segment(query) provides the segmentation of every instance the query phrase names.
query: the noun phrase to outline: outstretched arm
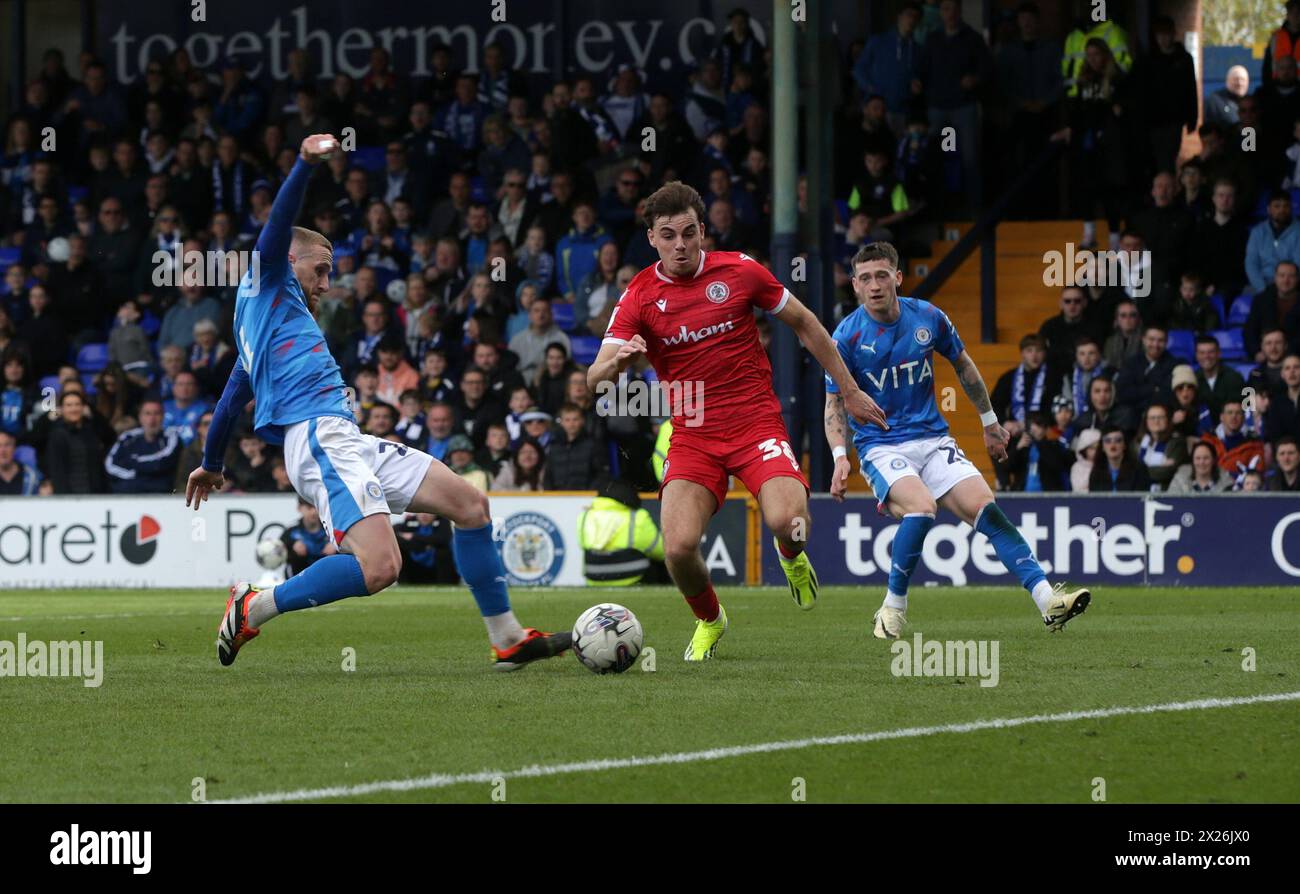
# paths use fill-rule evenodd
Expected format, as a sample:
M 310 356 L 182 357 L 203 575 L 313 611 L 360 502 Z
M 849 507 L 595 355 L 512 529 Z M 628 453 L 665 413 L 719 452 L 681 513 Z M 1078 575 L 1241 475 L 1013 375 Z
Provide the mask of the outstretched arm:
M 186 506 L 192 506 L 197 511 L 201 503 L 207 500 L 210 491 L 219 490 L 224 483 L 224 456 L 233 426 L 247 404 L 254 396 L 248 375 L 241 361 L 237 361 L 234 365 L 222 395 L 213 411 L 213 418 L 204 444 L 202 465 L 190 474 L 186 489 Z
M 952 363 L 963 389 L 980 414 L 986 448 L 996 461 L 1001 462 L 1007 460 L 1007 447 L 1010 436 L 1006 429 L 999 424 L 983 379 L 969 353 L 964 350 Z
M 885 430 L 890 429 L 882 410 L 858 385 L 850 373 L 840 354 L 835 342 L 817 317 L 791 294 L 774 316 L 794 330 L 804 346 L 818 361 L 839 389 L 845 410 L 860 422 L 874 424 Z
M 304 139 L 298 159 L 276 195 L 267 223 L 262 229 L 255 247 L 258 252 L 263 269 L 268 269 L 288 262 L 288 254 L 292 240 L 292 228 L 301 208 L 314 165 L 338 149 L 338 142 L 333 136 L 317 134 Z

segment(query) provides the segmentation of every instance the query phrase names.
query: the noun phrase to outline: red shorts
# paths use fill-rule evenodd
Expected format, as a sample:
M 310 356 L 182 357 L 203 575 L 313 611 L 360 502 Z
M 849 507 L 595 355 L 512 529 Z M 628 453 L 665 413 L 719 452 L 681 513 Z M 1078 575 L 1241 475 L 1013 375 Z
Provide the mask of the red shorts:
M 689 427 L 674 428 L 664 468 L 664 475 L 659 494 L 670 480 L 683 479 L 699 484 L 712 492 L 720 509 L 726 496 L 730 476 L 738 477 L 755 497 L 766 481 L 779 477 L 797 478 L 807 491 L 809 487 L 790 444 L 783 418 L 778 415 L 758 419 L 724 436 L 715 434 L 702 437 Z

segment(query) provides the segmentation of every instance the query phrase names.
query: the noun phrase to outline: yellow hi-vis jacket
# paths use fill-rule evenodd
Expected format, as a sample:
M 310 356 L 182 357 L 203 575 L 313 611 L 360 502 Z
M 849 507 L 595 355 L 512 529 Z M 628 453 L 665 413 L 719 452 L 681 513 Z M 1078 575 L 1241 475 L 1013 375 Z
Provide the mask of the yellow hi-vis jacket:
M 1078 79 L 1086 62 L 1085 53 L 1087 42 L 1094 37 L 1101 38 L 1109 46 L 1119 68 L 1126 73 L 1130 71 L 1133 61 L 1128 48 L 1128 38 L 1124 29 L 1117 24 L 1108 20 L 1098 23 L 1086 33 L 1078 29 L 1071 32 L 1065 42 L 1061 66 L 1067 96 L 1073 97 L 1078 95 Z
M 579 542 L 584 558 L 584 575 L 590 583 L 602 586 L 625 586 L 638 583 L 650 566 L 650 560 L 664 561 L 663 540 L 653 519 L 645 509 L 634 510 L 609 497 L 596 497 L 591 507 L 581 513 L 578 524 Z
M 657 481 L 663 483 L 666 462 L 673 428 L 671 419 L 666 419 L 661 425 L 656 439 L 652 461 L 653 468 Z

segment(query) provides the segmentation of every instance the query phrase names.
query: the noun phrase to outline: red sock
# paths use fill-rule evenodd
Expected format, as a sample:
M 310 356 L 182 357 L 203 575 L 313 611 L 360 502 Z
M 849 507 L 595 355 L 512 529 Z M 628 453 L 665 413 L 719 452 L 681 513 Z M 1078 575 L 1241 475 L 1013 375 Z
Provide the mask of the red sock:
M 688 596 L 684 597 L 696 617 L 706 622 L 711 622 L 718 617 L 720 609 L 716 594 L 711 583 L 706 585 L 705 589 L 695 596 Z
M 787 560 L 791 560 L 799 556 L 804 550 L 803 546 L 795 547 L 788 547 L 783 543 L 778 540 L 776 545 L 781 556 Z

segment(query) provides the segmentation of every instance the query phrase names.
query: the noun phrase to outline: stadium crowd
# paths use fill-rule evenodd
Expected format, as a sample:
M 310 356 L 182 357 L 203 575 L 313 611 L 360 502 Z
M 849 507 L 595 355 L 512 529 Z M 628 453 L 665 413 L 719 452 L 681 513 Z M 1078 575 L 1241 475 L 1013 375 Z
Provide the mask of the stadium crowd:
M 5 127 L 0 172 L 0 494 L 173 492 L 199 462 L 212 407 L 237 356 L 232 323 L 238 271 L 187 286 L 180 258 L 251 249 L 305 135 L 355 128 L 356 152 L 338 153 L 314 174 L 300 222 L 333 240 L 336 269 L 318 319 L 353 394 L 357 420 L 366 432 L 427 450 L 483 490 L 590 490 L 618 477 L 651 489 L 657 420 L 599 409 L 584 374 L 625 283 L 657 259 L 639 224 L 640 202 L 666 180 L 683 179 L 698 187 L 707 205 L 706 249 L 741 250 L 764 262 L 770 254 L 770 54 L 737 9 L 683 91 L 663 89 L 635 68 L 541 85 L 506 67 L 503 47 L 487 45 L 478 71 L 461 71 L 451 47 L 432 47 L 430 78 L 408 79 L 376 48 L 364 77 L 318 78 L 309 52 L 295 49 L 284 81 L 253 82 L 237 57 L 201 71 L 182 50 L 153 60 L 135 85 L 112 84 L 104 62 L 84 52 L 75 77 L 52 49 Z M 1042 35 L 1032 2 L 996 23 L 993 47 L 963 20 L 957 0 L 905 4 L 890 28 L 853 44 L 843 60 L 836 138 L 837 314 L 853 306 L 846 262 L 862 244 L 890 238 L 908 255 L 927 254 L 939 220 L 973 211 L 1054 139 L 1069 145 L 1070 217 L 1108 219 L 1112 248 L 1150 249 L 1149 295 L 1131 286 L 1064 290 L 1060 314 L 1022 342 L 1023 363 L 998 381 L 994 406 L 1014 435 L 1001 485 L 1023 490 L 1296 489 L 1300 424 L 1300 224 L 1292 220 L 1292 186 L 1300 187 L 1300 40 L 1271 57 L 1271 77 L 1251 94 L 1238 77 L 1206 103 L 1200 155 L 1177 166 L 1183 131 L 1199 124 L 1192 62 L 1165 18 L 1154 22 L 1152 51 L 1138 54 L 1118 25 L 1083 23 L 1062 41 Z M 280 452 L 253 434 L 249 416 L 231 445 L 226 474 L 238 491 L 291 491 Z M 1049 189 L 1029 190 L 1019 214 L 1057 217 Z M 943 154 L 939 128 L 985 134 Z M 408 534 L 435 542 L 435 519 L 415 519 Z M 1289 3 L 1284 32 L 1300 35 L 1300 2 Z M 1241 127 L 1258 127 L 1258 151 L 1242 152 Z M 1082 245 L 1095 245 L 1096 231 L 1085 223 Z

